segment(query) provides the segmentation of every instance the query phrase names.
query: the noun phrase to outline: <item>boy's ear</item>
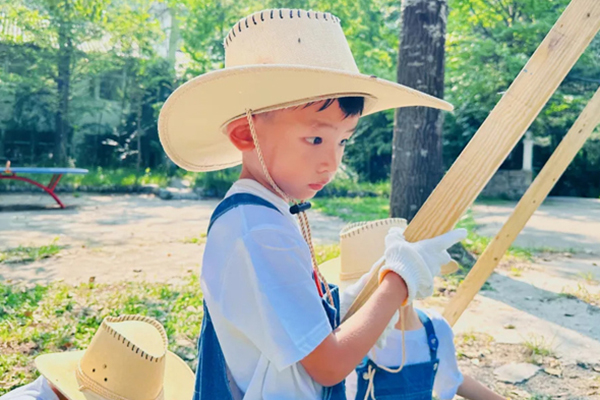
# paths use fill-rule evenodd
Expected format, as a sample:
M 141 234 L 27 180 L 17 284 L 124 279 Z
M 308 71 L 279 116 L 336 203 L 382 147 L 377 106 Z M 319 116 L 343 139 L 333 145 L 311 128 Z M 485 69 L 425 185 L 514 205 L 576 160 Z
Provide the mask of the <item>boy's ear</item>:
M 237 149 L 241 151 L 249 151 L 254 149 L 254 144 L 251 133 L 249 125 L 246 117 L 242 117 L 236 120 L 235 120 L 228 124 L 227 129 L 227 134 L 230 140 Z

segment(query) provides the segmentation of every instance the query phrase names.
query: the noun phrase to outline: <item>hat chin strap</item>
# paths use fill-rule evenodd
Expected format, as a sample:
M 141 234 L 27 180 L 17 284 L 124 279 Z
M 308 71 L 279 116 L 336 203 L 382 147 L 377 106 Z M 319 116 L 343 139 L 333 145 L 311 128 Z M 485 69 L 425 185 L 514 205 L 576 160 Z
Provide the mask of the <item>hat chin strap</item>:
M 295 208 L 304 239 L 308 245 L 310 251 L 313 269 L 315 273 L 315 281 L 320 297 L 324 296 L 321 286 L 321 282 L 323 282 L 329 303 L 334 307 L 334 302 L 327 282 L 321 273 L 318 266 L 312 241 L 311 231 L 308 219 L 304 210 L 308 208 L 302 206 L 303 202 L 299 203 L 291 197 L 286 194 L 275 182 L 272 178 L 266 166 L 260 146 L 253 121 L 253 117 L 252 110 L 246 109 L 246 115 L 257 154 L 260 163 L 265 177 L 273 189 L 288 203 L 293 203 Z

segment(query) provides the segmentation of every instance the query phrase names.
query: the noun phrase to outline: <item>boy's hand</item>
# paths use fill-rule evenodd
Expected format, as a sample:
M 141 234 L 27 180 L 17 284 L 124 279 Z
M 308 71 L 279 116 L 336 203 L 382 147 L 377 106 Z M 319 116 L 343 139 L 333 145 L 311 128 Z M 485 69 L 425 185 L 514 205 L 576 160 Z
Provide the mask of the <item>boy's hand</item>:
M 457 229 L 436 237 L 412 243 L 406 241 L 403 234 L 404 230 L 400 228 L 391 228 L 386 237 L 385 264 L 380 271 L 380 282 L 388 271 L 393 271 L 403 278 L 406 283 L 408 290 L 407 304 L 411 304 L 414 299 L 426 298 L 433 294 L 433 276 L 439 274 L 441 267 L 452 260 L 446 249 L 466 238 L 468 232 L 464 229 Z

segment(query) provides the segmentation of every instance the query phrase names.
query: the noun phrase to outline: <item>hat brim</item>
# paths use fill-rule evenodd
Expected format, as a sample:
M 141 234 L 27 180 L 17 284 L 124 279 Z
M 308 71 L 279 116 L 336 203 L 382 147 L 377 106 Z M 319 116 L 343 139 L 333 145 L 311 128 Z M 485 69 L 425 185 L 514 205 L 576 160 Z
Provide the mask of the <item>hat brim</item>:
M 79 362 L 86 351 L 69 351 L 71 352 L 45 354 L 39 356 L 35 359 L 35 363 L 38 370 L 44 377 L 66 397 L 70 400 L 104 400 L 104 398 L 89 391 L 80 391 L 76 376 L 76 372 Z M 192 399 L 194 390 L 194 375 L 190 368 L 183 360 L 173 353 L 169 351 L 166 356 L 164 383 L 164 400 L 171 400 Z M 131 382 L 132 385 L 138 384 L 142 385 L 146 383 L 142 382 Z
M 226 68 L 201 75 L 181 85 L 169 97 L 161 110 L 158 123 L 160 141 L 168 156 L 179 166 L 190 171 L 209 171 L 227 168 L 241 163 L 241 152 L 234 147 L 222 131 L 227 123 L 245 115 L 246 108 L 258 113 L 324 99 L 348 96 L 362 96 L 366 98 L 364 115 L 388 109 L 412 106 L 421 106 L 450 111 L 454 109 L 450 103 L 402 85 L 367 75 L 323 68 L 286 65 L 254 65 L 241 67 Z
M 340 292 L 343 292 L 349 286 L 356 282 L 360 278 L 340 280 L 341 268 L 341 257 L 337 257 L 324 262 L 319 266 L 319 270 L 328 283 L 337 285 L 340 289 Z

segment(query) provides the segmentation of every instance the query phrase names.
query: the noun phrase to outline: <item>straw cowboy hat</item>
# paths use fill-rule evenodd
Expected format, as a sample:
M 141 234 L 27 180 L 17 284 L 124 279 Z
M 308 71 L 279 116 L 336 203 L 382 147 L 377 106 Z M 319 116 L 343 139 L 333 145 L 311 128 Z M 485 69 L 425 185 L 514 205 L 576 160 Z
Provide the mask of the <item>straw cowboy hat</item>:
M 35 359 L 36 366 L 41 374 L 64 395 L 71 400 L 186 400 L 192 398 L 194 389 L 194 374 L 186 363 L 176 355 L 167 350 L 167 336 L 162 325 L 154 319 L 137 315 L 127 315 L 116 318 L 106 317 L 86 350 L 41 355 Z
M 364 115 L 392 108 L 412 106 L 423 106 L 452 111 L 452 104 L 402 85 L 360 73 L 351 52 L 338 18 L 328 13 L 291 9 L 273 9 L 255 13 L 238 21 L 225 38 L 225 68 L 200 75 L 177 88 L 169 97 L 162 108 L 158 122 L 159 138 L 166 153 L 178 166 L 190 171 L 213 171 L 241 164 L 241 152 L 230 143 L 224 131 L 228 123 L 245 115 L 247 109 L 259 113 L 325 99 L 352 96 L 365 97 Z
M 339 286 L 341 291 L 357 281 L 361 276 L 370 271 L 371 267 L 379 260 L 383 262 L 382 258 L 385 251 L 385 238 L 390 228 L 396 227 L 404 229 L 407 227 L 407 220 L 399 218 L 389 218 L 373 221 L 348 224 L 340 231 L 340 256 L 322 263 L 319 267 L 321 272 L 329 283 L 333 283 Z M 450 263 L 442 267 L 442 274 L 448 274 L 456 271 L 456 263 Z

